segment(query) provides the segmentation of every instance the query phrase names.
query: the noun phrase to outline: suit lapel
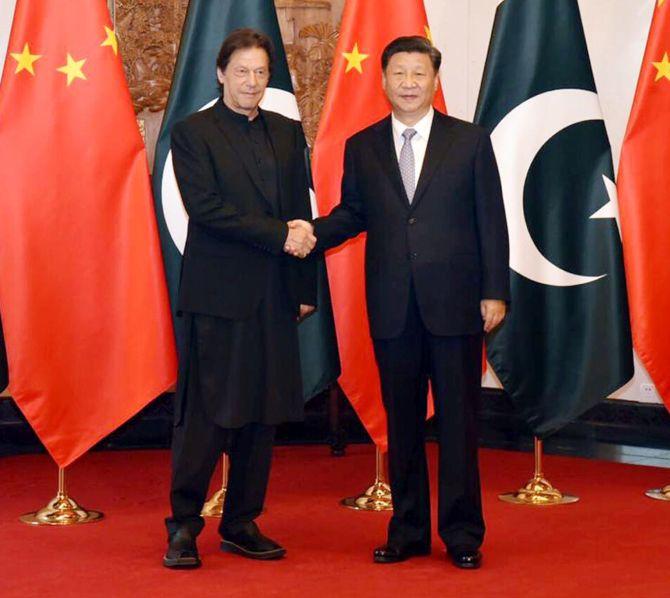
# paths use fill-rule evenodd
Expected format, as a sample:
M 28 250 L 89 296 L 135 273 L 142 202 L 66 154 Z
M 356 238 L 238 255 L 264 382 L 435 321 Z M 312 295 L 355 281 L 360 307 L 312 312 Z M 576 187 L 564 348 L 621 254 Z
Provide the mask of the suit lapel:
M 390 180 L 398 198 L 403 204 L 405 208 L 409 209 L 409 201 L 403 184 L 393 141 L 391 118 L 390 114 L 387 118 L 381 121 L 375 126 L 376 136 L 375 150 L 380 158 L 380 163 L 384 172 Z
M 222 113 L 224 109 L 222 100 L 219 100 L 215 106 L 215 121 L 224 138 L 228 143 L 234 156 L 241 161 L 250 180 L 266 202 L 271 205 L 270 200 L 266 196 L 258 182 L 254 174 L 256 170 L 256 166 L 253 161 L 253 158 L 246 142 L 242 140 L 237 139 L 230 127 L 226 126 L 226 122 Z
M 432 124 L 425 155 L 424 160 L 411 207 L 414 210 L 426 192 L 429 183 L 446 154 L 453 140 L 453 136 L 450 132 L 451 124 L 441 113 L 435 111 Z

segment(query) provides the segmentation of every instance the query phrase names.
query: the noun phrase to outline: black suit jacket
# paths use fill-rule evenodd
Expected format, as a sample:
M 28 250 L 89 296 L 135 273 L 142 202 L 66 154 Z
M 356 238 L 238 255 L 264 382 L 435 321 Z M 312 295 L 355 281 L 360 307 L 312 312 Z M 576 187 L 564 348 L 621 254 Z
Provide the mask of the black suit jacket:
M 313 260 L 301 261 L 282 253 L 288 230 L 286 222 L 292 219 L 311 219 L 311 213 L 305 159 L 305 143 L 300 123 L 271 112 L 262 112 L 272 144 L 278 172 L 279 198 L 279 214 L 275 216 L 272 205 L 253 176 L 255 166 L 252 154 L 230 125 L 223 102 L 219 100 L 213 107 L 190 116 L 173 127 L 171 146 L 176 177 L 189 219 L 187 238 L 183 259 L 178 304 L 178 310 L 235 319 L 246 319 L 256 310 L 266 289 L 267 270 L 271 260 L 280 260 L 293 308 L 298 314 L 300 304 L 316 305 L 316 268 Z
M 341 203 L 326 217 L 315 220 L 315 231 L 320 249 L 328 249 L 363 231 L 367 231 L 365 264 L 367 304 L 371 335 L 377 339 L 394 338 L 403 332 L 406 317 L 410 287 L 412 282 L 424 326 L 434 335 L 460 335 L 481 332 L 480 299 L 509 299 L 508 238 L 499 176 L 489 136 L 483 128 L 445 115 L 435 111 L 424 161 L 413 201 L 410 206 L 403 186 L 393 142 L 390 116 L 352 136 L 346 143 Z

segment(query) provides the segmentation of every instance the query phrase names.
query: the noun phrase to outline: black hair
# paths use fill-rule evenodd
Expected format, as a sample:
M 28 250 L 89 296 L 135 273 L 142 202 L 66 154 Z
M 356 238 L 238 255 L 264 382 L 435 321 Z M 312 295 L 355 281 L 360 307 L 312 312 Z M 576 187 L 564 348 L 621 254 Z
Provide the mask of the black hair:
M 264 50 L 268 56 L 270 74 L 272 71 L 275 53 L 273 44 L 270 38 L 264 33 L 248 28 L 242 28 L 232 31 L 224 41 L 219 52 L 216 65 L 221 71 L 225 71 L 231 57 L 235 51 L 243 49 L 256 48 L 260 48 Z
M 381 59 L 382 70 L 385 71 L 391 57 L 395 54 L 404 52 L 428 54 L 435 72 L 438 73 L 441 65 L 442 57 L 441 52 L 436 48 L 432 44 L 427 38 L 420 36 L 406 36 L 404 37 L 399 37 L 390 42 L 385 48 L 382 54 Z

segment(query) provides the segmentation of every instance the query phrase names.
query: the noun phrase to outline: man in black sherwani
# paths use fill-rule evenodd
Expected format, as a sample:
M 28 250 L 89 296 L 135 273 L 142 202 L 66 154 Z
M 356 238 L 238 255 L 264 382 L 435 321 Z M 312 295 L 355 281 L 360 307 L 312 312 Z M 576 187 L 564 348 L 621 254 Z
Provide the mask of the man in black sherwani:
M 228 486 L 220 528 L 222 550 L 257 559 L 274 559 L 284 556 L 285 548 L 261 534 L 254 520 L 262 513 L 268 479 L 276 424 L 303 419 L 297 320 L 314 310 L 316 303 L 316 272 L 314 264 L 289 255 L 304 257 L 314 246 L 315 238 L 303 228 L 286 226 L 289 220 L 311 218 L 301 124 L 258 108 L 271 75 L 273 48 L 269 37 L 247 28 L 233 32 L 223 43 L 217 62 L 217 74 L 224 93 L 215 106 L 190 116 L 172 129 L 172 152 L 176 176 L 189 219 L 177 308 L 185 321 L 185 341 L 181 349 L 176 399 L 171 496 L 172 516 L 166 519 L 169 543 L 163 565 L 172 568 L 189 568 L 201 565 L 195 541 L 204 524 L 200 514 L 213 470 L 223 450 L 231 456 Z

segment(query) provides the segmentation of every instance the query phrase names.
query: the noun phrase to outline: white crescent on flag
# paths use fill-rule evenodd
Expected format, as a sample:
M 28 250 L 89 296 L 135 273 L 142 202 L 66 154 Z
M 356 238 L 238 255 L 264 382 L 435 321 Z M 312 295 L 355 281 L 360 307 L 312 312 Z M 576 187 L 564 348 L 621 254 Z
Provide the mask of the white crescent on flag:
M 527 100 L 508 113 L 498 124 L 492 133 L 491 138 L 500 172 L 510 243 L 510 268 L 519 274 L 540 284 L 558 286 L 573 286 L 591 283 L 606 275 L 585 276 L 564 270 L 546 258 L 537 247 L 528 228 L 524 212 L 524 189 L 527 175 L 534 159 L 543 146 L 555 135 L 571 125 L 591 120 L 603 120 L 598 97 L 594 92 L 578 89 L 557 89 L 539 94 Z M 613 206 L 617 202 L 607 182 L 614 184 L 608 178 L 602 177 Z M 605 211 L 600 210 L 590 217 L 597 218 L 613 217 L 609 208 Z M 520 138 L 523 143 L 515 143 Z

